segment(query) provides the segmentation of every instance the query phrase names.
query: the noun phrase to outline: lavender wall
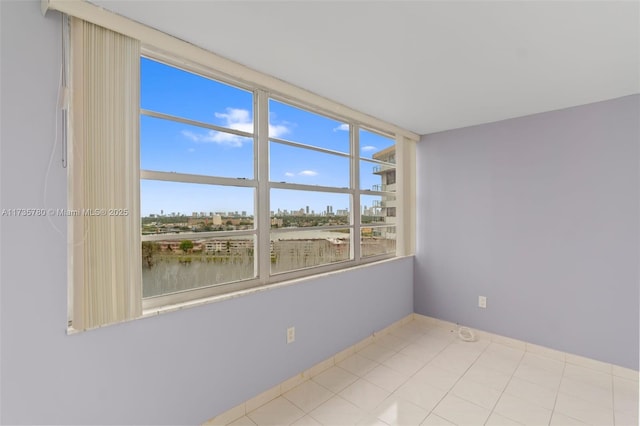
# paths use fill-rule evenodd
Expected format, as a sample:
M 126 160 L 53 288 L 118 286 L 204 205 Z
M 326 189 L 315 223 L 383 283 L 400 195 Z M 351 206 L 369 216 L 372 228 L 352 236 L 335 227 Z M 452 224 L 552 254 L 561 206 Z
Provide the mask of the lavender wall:
M 413 258 L 405 258 L 309 280 L 299 284 L 73 335 L 66 335 L 67 299 L 65 221 L 61 218 L 1 217 L 1 237 L 0 424 L 199 424 L 292 376 L 412 312 Z M 0 1 L 1 69 L 1 208 L 64 208 L 66 204 L 66 173 L 60 166 L 60 144 L 54 146 L 56 101 L 61 59 L 61 19 L 58 13 L 39 14 L 40 1 L 5 1 Z M 286 327 L 296 326 L 296 343 L 286 345 Z
M 414 308 L 416 312 L 638 370 L 639 304 L 639 184 L 640 96 L 636 95 L 598 103 L 424 136 L 418 146 L 418 245 L 415 266 Z M 487 309 L 478 308 L 478 295 L 488 297 Z

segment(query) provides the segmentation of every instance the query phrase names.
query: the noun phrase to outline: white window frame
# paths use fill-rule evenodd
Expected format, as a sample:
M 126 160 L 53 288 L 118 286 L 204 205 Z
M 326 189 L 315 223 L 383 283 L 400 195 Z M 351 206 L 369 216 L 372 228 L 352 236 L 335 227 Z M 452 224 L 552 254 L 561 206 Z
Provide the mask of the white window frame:
M 254 142 L 254 179 L 241 179 L 170 172 L 140 171 L 140 178 L 185 183 L 194 183 L 251 188 L 256 189 L 256 201 L 254 207 L 254 230 L 198 232 L 198 237 L 256 236 L 257 274 L 255 278 L 208 286 L 143 298 L 143 309 L 148 310 L 216 296 L 316 275 L 397 257 L 397 252 L 365 257 L 361 257 L 360 195 L 381 196 L 398 195 L 393 193 L 360 188 L 360 160 L 359 137 L 360 129 L 394 140 L 396 148 L 398 141 L 395 135 L 363 124 L 344 116 L 318 109 L 299 100 L 291 99 L 281 94 L 259 88 L 243 82 L 239 82 L 201 65 L 197 67 L 187 64 L 179 58 L 160 52 L 148 46 L 143 46 L 141 56 L 189 72 L 248 91 L 253 93 L 253 111 L 254 133 L 249 133 L 158 112 L 141 109 L 141 115 L 148 116 L 252 138 Z M 284 272 L 271 273 L 270 250 L 271 233 L 285 233 L 295 231 L 328 230 L 350 228 L 350 258 L 343 261 Z M 351 201 L 350 223 L 345 225 L 273 230 L 270 223 L 270 194 L 272 189 L 335 193 L 348 195 Z M 271 181 L 269 177 L 269 147 L 272 141 L 280 144 L 348 158 L 349 162 L 350 186 L 345 188 L 309 185 L 295 183 Z M 346 153 L 281 138 L 269 137 L 269 100 L 280 102 L 307 112 L 344 123 L 349 124 L 349 152 Z M 142 241 L 157 241 L 167 239 L 166 235 L 142 235 Z M 401 226 L 397 223 L 391 224 L 377 223 L 369 227 Z M 374 159 L 366 159 L 373 164 L 386 164 Z M 188 239 L 190 233 L 180 234 Z M 396 169 L 403 166 L 396 163 Z

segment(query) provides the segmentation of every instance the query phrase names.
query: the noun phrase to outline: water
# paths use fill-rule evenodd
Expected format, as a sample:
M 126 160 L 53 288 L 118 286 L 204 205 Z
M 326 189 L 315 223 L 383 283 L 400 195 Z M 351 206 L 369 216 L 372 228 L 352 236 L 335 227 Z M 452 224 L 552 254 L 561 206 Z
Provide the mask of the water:
M 143 261 L 142 271 L 143 285 L 143 297 L 149 297 L 197 288 L 249 279 L 256 277 L 253 240 L 234 240 L 228 244 L 226 240 L 210 239 L 199 242 L 198 248 L 202 248 L 203 252 L 187 253 L 177 249 L 169 250 L 165 248 L 154 253 L 151 262 Z M 279 273 L 342 261 L 350 259 L 350 244 L 349 233 L 321 231 L 322 238 L 310 238 L 310 231 L 301 231 L 276 234 L 272 234 L 271 251 L 271 273 Z M 395 252 L 395 240 L 387 239 L 363 239 L 362 255 L 366 256 Z M 207 253 L 206 246 L 212 248 Z

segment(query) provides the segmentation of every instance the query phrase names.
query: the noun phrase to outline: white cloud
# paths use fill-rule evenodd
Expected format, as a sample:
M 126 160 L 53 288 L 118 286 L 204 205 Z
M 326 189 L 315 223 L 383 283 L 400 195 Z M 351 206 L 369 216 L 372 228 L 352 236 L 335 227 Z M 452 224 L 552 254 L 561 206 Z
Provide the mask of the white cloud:
M 345 123 L 343 123 L 333 129 L 334 132 L 339 131 L 349 131 L 349 125 Z
M 378 149 L 374 146 L 366 145 L 368 146 L 365 146 L 361 147 L 361 151 L 367 152 L 370 151 L 374 151 Z
M 285 172 L 284 175 L 288 177 L 292 177 L 296 175 L 295 174 L 290 172 Z
M 235 130 L 249 133 L 253 133 L 254 125 L 248 110 L 235 108 L 226 108 L 226 113 L 221 113 L 217 112 L 213 115 L 222 122 L 221 125 Z M 241 147 L 246 140 L 245 138 L 233 134 L 211 130 L 204 133 L 195 133 L 191 131 L 185 130 L 181 134 L 195 142 L 211 142 L 232 147 Z M 275 125 L 269 124 L 269 133 L 271 137 L 279 137 L 289 132 L 289 128 L 284 125 Z
M 289 132 L 289 128 L 284 125 L 274 125 L 270 123 L 269 126 L 269 136 L 272 137 L 277 138 Z
M 299 173 L 299 175 L 304 176 L 314 176 L 318 175 L 318 173 L 314 171 L 310 170 L 304 170 Z
M 211 143 L 211 142 L 232 147 L 242 147 L 244 139 L 241 137 L 236 135 L 210 130 L 204 133 L 197 133 L 183 129 L 182 135 L 191 140 L 200 143 Z
M 184 130 L 180 133 L 184 136 L 190 139 L 195 142 L 199 142 L 202 136 L 203 135 L 194 134 L 196 133 L 186 130 Z

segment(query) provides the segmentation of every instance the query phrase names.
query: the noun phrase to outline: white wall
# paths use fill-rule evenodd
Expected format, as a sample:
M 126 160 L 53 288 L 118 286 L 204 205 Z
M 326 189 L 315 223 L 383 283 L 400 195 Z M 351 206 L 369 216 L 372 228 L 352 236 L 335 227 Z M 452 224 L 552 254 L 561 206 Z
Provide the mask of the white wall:
M 66 256 L 65 221 L 61 218 L 1 217 L 1 320 L 0 423 L 7 424 L 197 424 L 275 385 L 412 312 L 413 258 L 406 258 L 311 280 L 292 286 L 73 335 L 66 335 Z M 67 175 L 60 165 L 61 145 L 55 145 L 56 101 L 61 59 L 61 18 L 56 12 L 41 16 L 38 1 L 0 2 L 1 60 L 1 208 L 65 208 Z M 285 344 L 286 327 L 296 325 L 296 343 Z
M 635 95 L 604 102 L 424 136 L 417 147 L 418 169 L 418 246 L 416 256 L 414 307 L 416 312 L 638 370 L 639 304 L 639 176 L 640 96 Z M 488 297 L 487 309 L 478 309 L 478 295 Z

